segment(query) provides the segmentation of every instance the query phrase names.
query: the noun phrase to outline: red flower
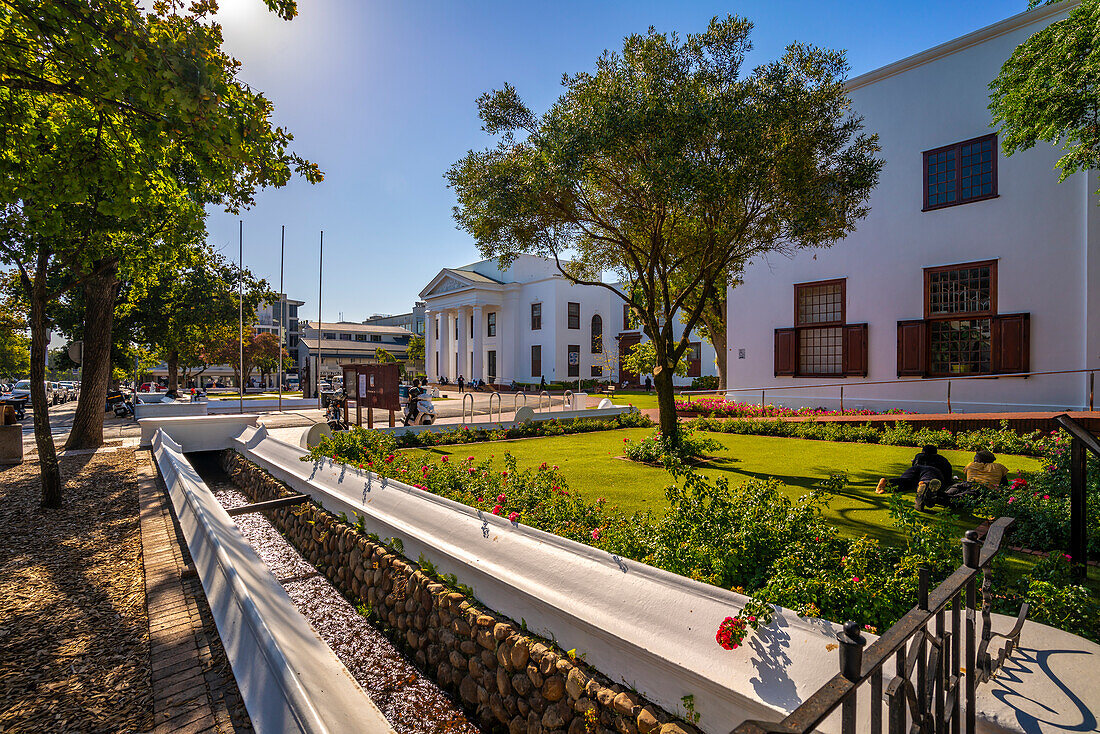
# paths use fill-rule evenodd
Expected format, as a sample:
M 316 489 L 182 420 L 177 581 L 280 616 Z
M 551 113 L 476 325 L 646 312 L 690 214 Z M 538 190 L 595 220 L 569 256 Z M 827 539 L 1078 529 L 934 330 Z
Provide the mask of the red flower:
M 502 505 L 506 502 L 506 496 L 503 494 L 499 494 L 497 498 L 497 502 Z
M 591 536 L 594 541 L 599 541 L 601 536 L 600 535 L 600 529 L 597 527 L 592 530 Z
M 508 519 L 510 522 L 515 523 L 518 521 L 519 516 L 518 512 L 513 512 L 509 514 Z
M 492 509 L 492 513 L 495 515 L 499 515 L 502 510 L 502 505 L 498 504 Z

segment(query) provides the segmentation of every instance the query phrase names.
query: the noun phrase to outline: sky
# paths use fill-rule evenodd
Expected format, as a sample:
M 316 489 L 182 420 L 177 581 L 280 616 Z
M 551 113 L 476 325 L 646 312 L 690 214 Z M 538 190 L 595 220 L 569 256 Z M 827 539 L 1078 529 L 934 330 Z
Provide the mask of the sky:
M 482 131 L 476 105 L 477 96 L 510 82 L 533 111 L 541 114 L 561 93 L 561 74 L 589 71 L 604 49 L 621 49 L 622 37 L 654 27 L 660 31 L 701 32 L 715 15 L 738 14 L 755 22 L 749 67 L 777 58 L 793 40 L 846 51 L 853 77 L 978 29 L 1026 9 L 1026 0 L 929 0 L 903 3 L 862 0 L 745 0 L 739 3 L 700 1 L 477 2 L 421 0 L 299 0 L 299 15 L 288 23 L 269 13 L 261 0 L 219 0 L 226 50 L 242 63 L 240 78 L 275 103 L 274 123 L 294 133 L 293 150 L 320 165 L 326 180 L 314 186 L 300 180 L 260 193 L 255 207 L 239 216 L 212 209 L 208 224 L 210 244 L 235 260 L 238 254 L 238 221 L 243 220 L 244 266 L 279 288 L 280 227 L 286 225 L 285 293 L 304 302 L 302 318 L 317 319 L 320 231 L 324 231 L 322 320 L 361 321 L 374 313 L 407 313 L 428 281 L 443 267 L 457 267 L 481 259 L 472 237 L 457 229 L 451 213 L 456 199 L 442 176 L 467 150 L 489 148 L 496 140 Z

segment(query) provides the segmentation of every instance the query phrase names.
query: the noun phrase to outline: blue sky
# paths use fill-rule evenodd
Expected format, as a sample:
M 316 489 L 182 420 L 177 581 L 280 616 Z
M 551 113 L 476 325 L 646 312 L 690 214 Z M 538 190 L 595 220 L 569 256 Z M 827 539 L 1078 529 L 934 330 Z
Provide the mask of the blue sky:
M 755 22 L 752 65 L 776 58 L 792 40 L 845 50 L 854 76 L 990 24 L 1026 9 L 1026 0 L 990 0 L 909 2 L 754 0 L 738 3 L 625 1 L 501 2 L 334 0 L 299 0 L 299 16 L 288 24 L 269 14 L 260 0 L 221 0 L 220 16 L 229 53 L 243 63 L 241 78 L 275 102 L 275 122 L 293 131 L 296 151 L 318 163 L 327 177 L 317 186 L 299 182 L 261 193 L 254 208 L 243 214 L 245 265 L 278 287 L 280 225 L 287 227 L 285 289 L 289 296 L 306 301 L 305 316 L 317 318 L 318 231 L 325 230 L 323 319 L 359 321 L 374 313 L 407 312 L 423 286 L 442 267 L 459 266 L 480 258 L 471 237 L 456 229 L 451 213 L 455 198 L 444 182 L 443 173 L 470 148 L 485 148 L 494 141 L 480 129 L 475 100 L 480 94 L 510 81 L 536 113 L 545 110 L 560 93 L 560 75 L 589 69 L 603 49 L 620 49 L 623 36 L 655 26 L 659 31 L 699 32 L 714 15 L 738 14 Z M 209 220 L 210 243 L 236 259 L 238 217 L 216 211 Z

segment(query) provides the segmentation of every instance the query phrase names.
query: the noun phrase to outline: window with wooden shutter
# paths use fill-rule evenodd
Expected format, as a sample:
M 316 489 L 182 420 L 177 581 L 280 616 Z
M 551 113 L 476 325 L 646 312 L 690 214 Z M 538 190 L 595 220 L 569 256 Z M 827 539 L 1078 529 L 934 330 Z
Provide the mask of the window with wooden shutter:
M 797 334 L 794 328 L 775 329 L 774 344 L 774 372 L 776 376 L 792 376 L 797 374 Z
M 899 321 L 897 327 L 898 331 L 897 342 L 897 376 L 925 376 L 927 368 L 926 348 L 927 338 L 927 323 L 923 320 Z
M 866 377 L 868 373 L 868 324 L 848 324 L 843 327 L 843 375 L 852 376 Z
M 992 368 L 995 373 L 1020 373 L 1030 371 L 1030 315 L 1026 313 L 996 315 L 992 320 L 991 334 L 993 347 Z

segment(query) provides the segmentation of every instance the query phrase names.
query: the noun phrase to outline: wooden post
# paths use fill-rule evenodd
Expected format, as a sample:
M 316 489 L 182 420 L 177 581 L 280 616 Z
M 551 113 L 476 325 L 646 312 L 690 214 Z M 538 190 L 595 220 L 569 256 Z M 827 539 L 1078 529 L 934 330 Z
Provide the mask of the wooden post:
M 356 402 L 356 407 L 357 417 L 356 422 L 357 426 L 362 426 L 362 398 L 357 393 Z
M 367 410 L 368 420 L 368 429 L 373 429 L 373 407 L 368 406 Z
M 1074 577 L 1081 581 L 1085 580 L 1087 565 L 1086 485 L 1087 481 L 1086 450 L 1083 442 L 1074 436 L 1071 443 L 1070 474 L 1070 523 L 1071 527 L 1070 548 L 1071 561 Z
M 395 427 L 395 412 L 392 408 L 389 411 L 389 427 Z

